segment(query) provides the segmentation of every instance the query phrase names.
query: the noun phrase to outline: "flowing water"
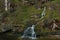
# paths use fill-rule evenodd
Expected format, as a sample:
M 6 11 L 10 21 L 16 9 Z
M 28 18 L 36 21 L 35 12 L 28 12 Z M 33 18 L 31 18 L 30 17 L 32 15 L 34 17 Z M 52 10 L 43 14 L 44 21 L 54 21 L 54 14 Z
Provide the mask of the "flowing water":
M 42 17 L 43 19 L 46 14 L 46 8 L 45 6 L 41 15 L 41 19 Z
M 7 9 L 8 1 L 9 0 L 5 0 L 5 11 L 9 10 Z
M 32 25 L 32 26 L 27 28 L 24 32 L 23 36 L 20 38 L 27 38 L 32 39 L 36 39 L 36 34 L 34 30 L 35 26 L 36 25 Z

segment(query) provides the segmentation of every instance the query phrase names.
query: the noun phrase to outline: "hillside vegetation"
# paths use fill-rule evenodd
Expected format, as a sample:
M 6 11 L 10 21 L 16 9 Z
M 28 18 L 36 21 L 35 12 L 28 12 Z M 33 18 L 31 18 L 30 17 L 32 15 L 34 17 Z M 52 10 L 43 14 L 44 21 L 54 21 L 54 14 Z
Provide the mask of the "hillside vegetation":
M 43 33 L 45 29 L 43 29 L 44 21 L 48 20 L 47 23 L 49 23 L 53 21 L 55 19 L 59 21 L 60 21 L 60 0 L 56 1 L 58 0 L 43 0 L 45 1 L 39 0 L 26 0 L 28 1 L 24 0 L 26 1 L 22 0 L 10 0 L 11 4 L 11 9 L 6 12 L 5 10 L 4 12 L 4 5 L 3 7 L 4 3 L 3 0 L 2 1 L 0 0 L 0 12 L 2 19 L 0 19 L 1 20 L 0 23 L 1 25 L 3 23 L 8 24 L 12 22 L 12 23 L 14 27 L 17 26 L 20 28 L 21 32 L 27 27 L 32 24 L 35 24 L 36 26 L 35 30 L 36 28 L 36 32 L 38 32 L 42 30 Z M 46 14 L 42 20 L 41 18 L 41 14 L 43 10 L 44 7 L 46 7 Z M 47 30 L 50 31 L 50 29 L 46 29 L 47 32 Z M 6 13 L 7 13 L 7 14 L 6 15 Z M 5 15 L 7 16 L 4 16 Z M 49 26 L 48 25 L 48 27 L 49 27 Z

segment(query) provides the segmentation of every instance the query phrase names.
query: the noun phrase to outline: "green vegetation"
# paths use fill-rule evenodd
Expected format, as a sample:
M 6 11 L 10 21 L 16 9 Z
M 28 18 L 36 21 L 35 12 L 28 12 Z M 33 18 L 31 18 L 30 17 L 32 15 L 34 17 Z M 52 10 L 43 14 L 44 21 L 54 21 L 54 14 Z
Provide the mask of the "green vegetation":
M 30 2 L 27 2 L 27 3 L 23 4 L 24 1 L 21 0 L 11 0 L 11 2 L 13 5 L 16 5 L 16 6 L 14 6 L 15 8 L 14 11 L 11 12 L 10 11 L 7 11 L 8 16 L 7 16 L 5 21 L 6 21 L 6 24 L 9 24 L 11 21 L 13 25 L 16 26 L 16 25 L 19 26 L 22 30 L 21 32 L 24 31 L 25 28 L 26 28 L 29 24 L 34 24 L 35 23 L 36 27 L 35 28 L 36 33 L 40 33 L 40 30 L 42 33 L 50 32 L 51 31 L 51 29 L 49 29 L 49 25 L 48 28 L 43 28 L 44 22 L 43 21 L 45 21 L 45 18 L 46 20 L 50 20 L 50 21 L 48 21 L 47 25 L 49 23 L 52 22 L 52 20 L 56 19 L 60 21 L 60 0 L 53 0 L 53 1 L 48 1 L 46 2 L 44 1 L 45 2 L 40 4 L 40 2 L 38 0 L 36 2 L 33 0 L 30 1 Z M 46 6 L 47 8 L 46 8 L 47 10 L 46 10 L 46 14 L 42 20 L 40 16 L 41 16 L 41 13 L 42 13 L 43 9 L 44 6 Z M 1 13 L 5 13 L 4 8 L 3 8 L 3 3 L 0 1 L 0 15 L 1 15 Z M 0 24 L 2 24 L 2 22 L 0 21 Z M 35 7 L 37 6 L 38 8 Z M 35 4 L 33 5 L 33 3 Z M 38 7 L 37 5 L 39 5 Z M 39 10 L 38 8 L 40 8 Z M 3 23 L 5 23 L 4 21 Z M 33 1 L 31 2 L 31 1 Z M 32 3 L 32 2 L 34 2 Z M 51 7 L 49 8 L 49 7 Z M 37 15 L 39 15 L 37 16 Z M 50 8 L 51 8 L 51 9 Z M 28 25 L 27 24 L 28 24 Z
M 37 26 L 39 29 L 38 25 L 40 24 L 38 24 L 39 22 L 43 24 L 43 22 L 40 22 L 45 19 L 50 19 L 48 18 L 52 19 L 56 19 L 60 20 L 59 16 L 60 17 L 59 11 L 60 7 L 60 6 L 58 2 L 60 2 L 60 0 L 56 1 L 58 0 L 48 1 L 43 4 L 41 4 L 47 6 L 46 14 L 44 19 L 40 20 L 41 19 L 37 17 L 36 19 L 34 15 L 38 15 L 36 14 L 41 15 L 42 11 L 43 11 L 43 7 L 42 6 L 39 10 L 35 8 L 37 7 L 34 7 L 38 5 L 39 4 L 35 5 L 37 4 L 31 5 L 29 1 L 27 4 L 23 4 L 24 1 L 20 0 L 11 0 L 11 2 L 14 6 L 15 3 L 15 6 L 16 4 L 15 11 L 9 13 L 8 11 L 8 16 L 9 20 L 7 20 L 11 22 L 12 20 L 16 26 L 17 24 L 21 25 L 19 24 L 26 25 L 28 21 L 32 21 L 30 22 L 34 21 L 34 23 L 37 19 L 38 20 L 37 23 L 36 27 Z M 0 6 L 2 6 L 2 2 L 0 2 Z M 51 7 L 51 10 L 48 8 Z M 34 2 L 33 0 L 32 2 Z M 37 3 L 37 2 L 36 1 L 36 3 Z M 29 4 L 29 5 L 28 6 L 28 4 Z M 41 6 L 41 5 L 40 4 L 40 6 Z M 24 27 L 25 27 L 25 26 L 24 25 Z

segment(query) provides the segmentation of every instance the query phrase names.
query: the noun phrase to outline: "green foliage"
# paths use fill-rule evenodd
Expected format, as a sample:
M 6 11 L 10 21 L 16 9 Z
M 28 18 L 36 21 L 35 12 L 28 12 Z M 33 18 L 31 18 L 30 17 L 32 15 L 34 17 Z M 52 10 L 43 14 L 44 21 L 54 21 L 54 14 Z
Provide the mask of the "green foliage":
M 44 18 L 41 20 L 40 18 L 30 17 L 33 16 L 36 14 L 41 14 L 43 10 L 43 8 L 39 9 L 39 10 L 35 8 L 35 5 L 29 6 L 31 5 L 27 6 L 22 4 L 22 0 L 11 0 L 11 2 L 17 5 L 16 9 L 17 10 L 12 13 L 8 12 L 10 14 L 8 15 L 9 21 L 13 21 L 17 23 L 16 24 L 22 25 L 21 24 L 23 25 L 22 29 L 25 29 L 23 28 L 27 26 L 25 26 L 27 22 L 28 21 L 32 23 L 37 21 L 34 20 L 38 19 L 37 23 L 38 21 L 38 23 L 36 27 L 37 28 L 35 29 L 40 31 L 40 28 L 42 32 L 48 32 L 48 29 L 43 29 L 41 25 L 44 23 L 42 22 L 43 20 L 48 18 L 55 19 L 55 18 L 60 20 L 59 16 L 60 18 L 60 13 L 59 15 L 60 11 L 58 14 L 57 10 L 58 12 L 57 7 L 55 6 L 54 5 L 58 2 L 60 2 L 60 0 L 56 0 L 45 3 L 44 7 L 46 4 L 47 8 L 46 12 L 45 18 Z M 48 9 L 48 7 L 52 4 L 53 4 L 55 4 L 51 6 L 53 6 L 56 8 L 57 9 L 55 9 L 52 11 Z M 0 6 L 4 3 L 0 2 Z M 58 10 L 60 8 L 59 6 Z M 0 8 L 2 9 L 1 6 Z M 30 2 L 31 2 L 31 1 L 30 0 Z M 42 5 L 43 5 L 43 4 L 42 3 Z M 47 6 L 47 5 L 48 5 L 49 6 Z M 29 23 L 28 22 L 28 24 L 29 24 Z M 51 4 L 50 4 L 50 3 L 51 3 Z

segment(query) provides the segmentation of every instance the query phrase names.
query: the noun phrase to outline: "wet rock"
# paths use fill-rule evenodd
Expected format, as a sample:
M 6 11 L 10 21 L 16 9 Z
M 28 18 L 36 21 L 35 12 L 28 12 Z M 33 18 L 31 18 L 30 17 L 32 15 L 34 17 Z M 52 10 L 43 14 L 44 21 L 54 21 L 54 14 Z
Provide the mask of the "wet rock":
M 16 9 L 16 7 L 17 5 L 13 3 L 11 3 L 10 6 L 10 12 L 14 12 Z

